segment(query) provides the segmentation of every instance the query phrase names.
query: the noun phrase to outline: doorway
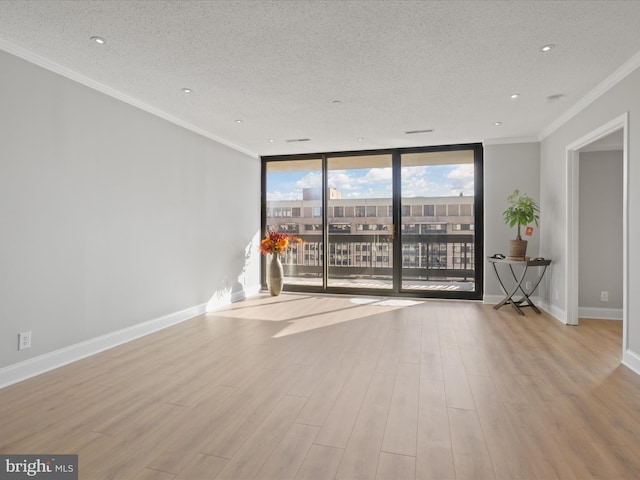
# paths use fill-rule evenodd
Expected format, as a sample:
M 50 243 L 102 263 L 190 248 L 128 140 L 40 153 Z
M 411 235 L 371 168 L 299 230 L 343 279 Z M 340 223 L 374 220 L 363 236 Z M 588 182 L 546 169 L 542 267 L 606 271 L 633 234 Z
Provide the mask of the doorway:
M 581 187 L 588 188 L 587 184 L 581 186 L 580 163 L 581 154 L 585 155 L 590 150 L 597 150 L 601 148 L 613 149 L 618 148 L 611 143 L 615 141 L 622 150 L 622 181 L 617 190 L 622 198 L 620 214 L 622 218 L 622 232 L 616 232 L 621 235 L 622 259 L 622 347 L 622 359 L 627 351 L 628 313 L 628 191 L 627 183 L 628 173 L 628 114 L 624 114 L 590 133 L 567 147 L 567 223 L 566 240 L 567 250 L 566 254 L 567 262 L 567 323 L 571 325 L 578 325 L 580 316 L 581 266 L 580 251 L 581 241 L 580 237 L 581 229 L 580 195 Z M 599 293 L 602 303 L 609 297 L 610 291 L 603 287 Z M 584 281 L 582 285 L 583 295 L 586 290 L 593 289 L 592 285 L 587 286 Z M 583 241 L 583 248 L 593 248 Z M 585 221 L 584 212 L 582 212 L 583 223 Z M 588 269 L 583 262 L 583 270 Z M 582 233 L 588 232 L 583 228 Z

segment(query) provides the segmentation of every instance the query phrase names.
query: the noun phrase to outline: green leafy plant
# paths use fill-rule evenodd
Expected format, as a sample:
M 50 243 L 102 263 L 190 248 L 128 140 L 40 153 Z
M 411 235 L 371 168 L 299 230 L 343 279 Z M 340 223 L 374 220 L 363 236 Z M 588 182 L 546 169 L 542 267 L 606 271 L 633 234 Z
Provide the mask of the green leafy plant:
M 535 201 L 525 194 L 522 196 L 517 188 L 506 200 L 511 204 L 503 213 L 505 223 L 511 227 L 517 226 L 517 235 L 516 240 L 522 240 L 521 235 L 521 226 L 526 226 L 533 223 L 538 227 L 539 221 L 539 207 Z

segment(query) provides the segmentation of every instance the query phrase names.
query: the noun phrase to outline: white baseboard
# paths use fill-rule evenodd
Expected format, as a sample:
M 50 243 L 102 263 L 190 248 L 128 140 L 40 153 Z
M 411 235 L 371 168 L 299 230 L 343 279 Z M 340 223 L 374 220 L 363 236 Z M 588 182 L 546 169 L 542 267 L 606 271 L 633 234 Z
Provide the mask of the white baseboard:
M 498 304 L 499 303 L 504 299 L 504 295 L 489 295 L 485 294 L 484 296 L 483 294 L 483 304 L 494 305 Z
M 215 304 L 215 308 L 211 308 L 211 303 L 194 306 L 168 315 L 144 322 L 72 345 L 0 369 L 0 388 L 8 386 L 74 362 L 109 349 L 174 325 L 256 294 L 260 291 L 259 285 L 221 298 Z
M 640 355 L 628 349 L 624 352 L 622 362 L 623 364 L 632 370 L 637 374 L 640 375 Z
M 545 311 L 550 315 L 563 324 L 567 324 L 567 318 L 565 310 L 558 307 L 545 301 L 541 301 L 540 306 Z
M 256 295 L 261 291 L 261 285 L 254 285 L 235 292 L 231 292 L 231 289 L 226 289 L 215 292 L 205 307 L 206 312 L 211 312 L 223 307 Z
M 236 292 L 232 295 L 231 300 L 231 304 L 257 295 L 261 292 L 262 288 L 260 284 L 246 287 L 243 291 Z
M 487 295 L 485 294 L 482 301 L 484 305 L 485 304 L 492 305 L 496 305 L 500 303 L 505 297 L 505 295 Z M 539 297 L 531 297 L 531 299 L 536 306 L 539 306 L 540 301 Z M 516 300 L 520 297 L 516 296 Z
M 199 305 L 155 319 L 144 322 L 78 343 L 0 369 L 0 388 L 19 382 L 109 349 L 200 315 L 205 314 L 205 305 Z
M 579 307 L 579 317 L 582 318 L 600 319 L 609 320 L 623 320 L 623 308 L 608 308 L 586 307 Z

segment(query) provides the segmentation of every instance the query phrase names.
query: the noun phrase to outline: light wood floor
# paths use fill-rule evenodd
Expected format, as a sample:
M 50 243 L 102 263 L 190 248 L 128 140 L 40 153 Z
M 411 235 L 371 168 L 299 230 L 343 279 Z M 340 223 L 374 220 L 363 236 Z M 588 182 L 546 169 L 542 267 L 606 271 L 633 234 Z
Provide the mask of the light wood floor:
M 78 453 L 81 480 L 260 479 L 563 479 L 640 479 L 640 378 L 621 364 L 621 322 L 586 320 L 578 327 L 566 327 L 545 314 L 520 317 L 507 307 L 497 311 L 480 303 L 428 301 L 409 306 L 357 303 L 348 298 L 283 295 L 276 298 L 261 296 L 195 319 L 0 391 L 0 453 Z

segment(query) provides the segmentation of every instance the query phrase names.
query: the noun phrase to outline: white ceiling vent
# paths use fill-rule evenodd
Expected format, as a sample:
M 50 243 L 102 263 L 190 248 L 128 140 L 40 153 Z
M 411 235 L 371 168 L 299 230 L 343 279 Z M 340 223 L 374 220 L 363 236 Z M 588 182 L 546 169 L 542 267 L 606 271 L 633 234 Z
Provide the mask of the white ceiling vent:
M 422 130 L 415 130 L 405 131 L 405 134 L 413 134 L 426 133 L 430 133 L 434 131 L 433 129 L 424 129 Z

